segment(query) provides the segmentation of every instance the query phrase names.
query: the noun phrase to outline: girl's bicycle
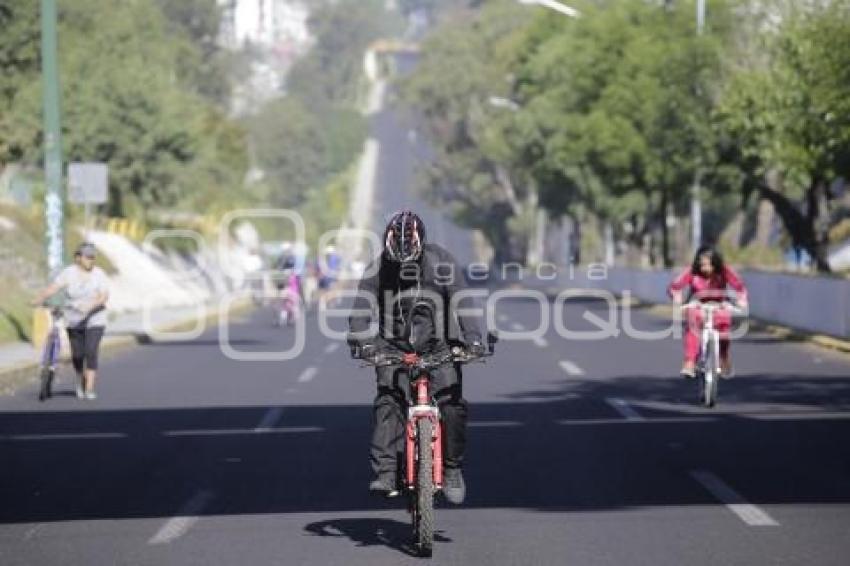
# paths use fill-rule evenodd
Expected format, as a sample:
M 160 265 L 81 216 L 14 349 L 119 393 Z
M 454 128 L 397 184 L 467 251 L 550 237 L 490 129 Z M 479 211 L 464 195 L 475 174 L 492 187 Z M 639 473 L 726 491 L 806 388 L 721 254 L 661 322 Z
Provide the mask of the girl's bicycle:
M 405 455 L 403 461 L 403 488 L 407 496 L 408 509 L 411 514 L 414 542 L 419 555 L 425 557 L 432 556 L 435 524 L 434 509 L 434 495 L 442 489 L 443 480 L 442 422 L 438 406 L 430 391 L 431 371 L 446 364 L 469 363 L 492 355 L 497 338 L 495 334 L 488 334 L 488 352 L 477 356 L 459 347 L 431 354 L 422 355 L 415 353 L 379 353 L 370 359 L 362 358 L 356 350 L 352 352 L 354 357 L 362 359 L 366 365 L 378 367 L 391 366 L 403 366 L 407 368 L 410 380 L 411 394 L 408 398 L 407 421 L 405 427 Z
M 700 349 L 695 369 L 701 404 L 709 408 L 714 407 L 717 401 L 718 387 L 721 366 L 720 361 L 720 333 L 714 325 L 715 313 L 721 310 L 729 311 L 733 314 L 739 315 L 743 313 L 742 309 L 728 302 L 696 302 L 692 301 L 681 307 L 683 311 L 693 308 L 701 310 L 703 323 L 700 338 Z

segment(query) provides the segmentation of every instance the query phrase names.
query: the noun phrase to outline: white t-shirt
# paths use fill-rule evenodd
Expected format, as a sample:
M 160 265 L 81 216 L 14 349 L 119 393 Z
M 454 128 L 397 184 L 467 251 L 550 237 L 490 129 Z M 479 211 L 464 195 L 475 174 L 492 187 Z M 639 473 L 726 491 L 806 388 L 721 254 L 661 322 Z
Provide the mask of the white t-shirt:
M 105 327 L 107 322 L 107 313 L 104 306 L 87 317 L 87 312 L 99 294 L 104 292 L 108 293 L 109 287 L 109 281 L 104 271 L 98 267 L 94 267 L 90 272 L 83 269 L 77 265 L 70 265 L 63 270 L 56 279 L 56 283 L 64 287 L 65 292 L 69 300 L 69 305 L 65 312 L 66 322 L 69 327 L 76 327 L 82 324 L 87 327 Z

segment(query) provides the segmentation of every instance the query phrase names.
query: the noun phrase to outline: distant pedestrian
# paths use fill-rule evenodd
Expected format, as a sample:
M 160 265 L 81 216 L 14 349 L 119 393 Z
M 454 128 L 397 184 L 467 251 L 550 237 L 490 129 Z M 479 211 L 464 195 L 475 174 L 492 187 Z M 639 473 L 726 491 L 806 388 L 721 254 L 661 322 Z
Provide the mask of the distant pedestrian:
M 98 363 L 99 346 L 104 333 L 107 321 L 106 303 L 109 296 L 109 281 L 103 270 L 95 266 L 96 250 L 93 244 L 83 242 L 75 253 L 75 263 L 65 268 L 50 286 L 44 289 L 32 303 L 41 305 L 47 298 L 64 291 L 67 297 L 69 306 L 65 310 L 65 315 L 68 335 L 72 353 L 72 362 L 78 377 L 77 398 L 96 399 L 95 386 Z

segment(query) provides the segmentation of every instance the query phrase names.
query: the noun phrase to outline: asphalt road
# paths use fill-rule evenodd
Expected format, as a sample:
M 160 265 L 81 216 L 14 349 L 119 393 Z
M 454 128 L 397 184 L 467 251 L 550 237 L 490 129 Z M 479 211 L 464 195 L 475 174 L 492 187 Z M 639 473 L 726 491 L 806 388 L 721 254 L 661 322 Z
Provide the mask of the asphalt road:
M 846 564 L 850 549 L 850 378 L 850 361 L 835 354 L 752 334 L 734 346 L 738 377 L 721 383 L 721 403 L 714 411 L 697 407 L 694 385 L 674 377 L 679 347 L 673 340 L 642 342 L 625 336 L 596 342 L 566 342 L 551 329 L 542 341 L 503 341 L 492 363 L 466 368 L 465 389 L 472 406 L 467 470 L 469 497 L 462 507 L 439 507 L 436 564 Z M 0 401 L 0 561 L 4 565 L 81 564 L 397 564 L 409 561 L 407 513 L 396 504 L 372 498 L 366 493 L 372 376 L 348 359 L 345 345 L 321 335 L 311 317 L 302 355 L 288 362 L 236 361 L 223 356 L 214 329 L 195 341 L 147 345 L 107 361 L 97 402 L 76 401 L 66 378 L 65 395 L 40 406 L 32 388 Z M 231 324 L 231 344 L 241 352 L 279 352 L 292 346 L 292 331 L 273 328 L 269 312 L 259 311 Z M 507 330 L 537 326 L 537 304 L 507 300 L 498 306 L 500 326 Z M 562 313 L 572 329 L 589 328 L 582 313 L 602 309 L 598 302 L 574 302 Z M 634 322 L 643 329 L 658 329 L 664 321 L 639 311 Z
M 850 553 L 850 357 L 752 332 L 733 346 L 738 376 L 720 384 L 720 405 L 712 411 L 697 406 L 695 386 L 676 377 L 681 345 L 671 339 L 645 341 L 627 336 L 588 341 L 564 340 L 551 325 L 538 339 L 504 340 L 491 363 L 467 367 L 464 385 L 471 409 L 467 466 L 468 500 L 460 508 L 439 504 L 436 564 L 715 565 L 847 565 Z M 322 334 L 313 316 L 305 325 L 303 353 L 288 361 L 239 361 L 224 355 L 216 328 L 194 340 L 148 344 L 105 361 L 97 402 L 76 401 L 66 372 L 61 396 L 43 405 L 36 402 L 34 387 L 0 400 L 0 565 L 62 565 L 391 565 L 411 563 L 408 518 L 400 503 L 374 499 L 366 492 L 373 375 L 350 360 L 343 342 Z M 274 355 L 295 346 L 294 330 L 273 328 L 271 312 L 260 310 L 228 323 L 230 344 L 240 357 Z M 405 199 L 407 136 L 390 111 L 378 119 L 380 137 L 401 136 L 381 158 L 381 201 L 390 209 Z M 539 326 L 541 305 L 527 300 L 505 299 L 494 308 L 500 329 L 518 332 Z M 558 313 L 548 301 L 541 308 L 573 329 L 592 329 L 584 314 L 604 314 L 602 302 L 575 300 Z M 667 322 L 643 310 L 632 312 L 635 327 L 658 331 Z M 461 237 L 447 221 L 433 235 L 454 250 Z

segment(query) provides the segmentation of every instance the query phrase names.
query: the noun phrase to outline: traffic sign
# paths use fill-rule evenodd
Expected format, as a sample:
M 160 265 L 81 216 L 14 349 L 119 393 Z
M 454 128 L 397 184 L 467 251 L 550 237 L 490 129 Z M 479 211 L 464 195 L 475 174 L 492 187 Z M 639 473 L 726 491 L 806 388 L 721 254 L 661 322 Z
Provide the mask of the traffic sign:
M 77 204 L 102 204 L 108 201 L 108 165 L 104 163 L 88 162 L 90 163 L 73 162 L 68 165 L 69 202 Z

